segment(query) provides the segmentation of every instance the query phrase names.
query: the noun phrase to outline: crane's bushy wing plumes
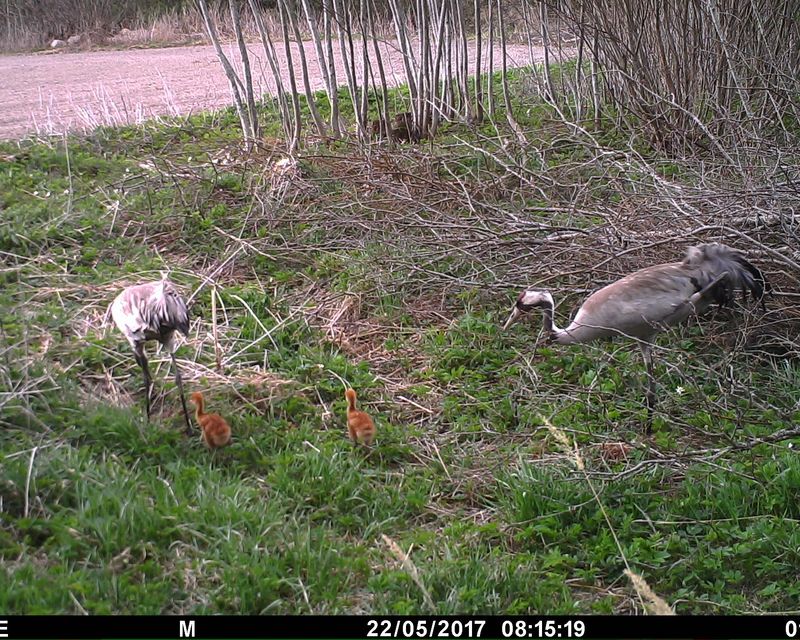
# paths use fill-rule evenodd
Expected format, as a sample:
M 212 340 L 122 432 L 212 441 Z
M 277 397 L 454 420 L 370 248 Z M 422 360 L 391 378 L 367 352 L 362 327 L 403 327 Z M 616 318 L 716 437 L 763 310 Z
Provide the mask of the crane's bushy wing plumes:
M 150 310 L 153 315 L 154 324 L 148 321 L 149 326 L 159 326 L 163 329 L 168 328 L 178 331 L 187 337 L 189 328 L 189 318 L 188 309 L 185 301 L 174 285 L 169 280 L 162 280 L 161 285 L 162 290 L 161 295 L 155 295 Z
M 733 301 L 736 291 L 741 291 L 745 302 L 749 292 L 754 300 L 763 302 L 764 292 L 769 290 L 769 286 L 760 270 L 745 259 L 742 254 L 723 244 L 717 243 L 709 243 L 690 247 L 682 264 L 694 270 L 697 282 L 698 290 L 706 287 L 722 274 L 727 272 L 727 276 L 711 287 L 709 294 L 713 301 L 721 305 L 728 305 Z

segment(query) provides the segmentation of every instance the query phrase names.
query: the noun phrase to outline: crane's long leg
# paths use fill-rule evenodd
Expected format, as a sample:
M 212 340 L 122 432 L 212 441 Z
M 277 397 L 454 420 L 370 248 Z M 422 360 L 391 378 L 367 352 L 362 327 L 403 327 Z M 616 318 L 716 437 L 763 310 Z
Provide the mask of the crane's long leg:
M 145 399 L 147 420 L 149 423 L 151 410 L 150 396 L 151 390 L 151 378 L 147 358 L 144 352 L 144 346 L 142 342 L 134 346 L 134 353 L 137 364 L 141 367 L 143 373 L 145 390 Z
M 172 362 L 175 369 L 175 380 L 179 390 L 186 426 L 187 435 L 192 435 L 192 430 L 188 412 L 183 388 L 181 374 L 173 351 L 171 353 Z
M 653 410 L 655 402 L 655 379 L 653 369 L 652 344 L 645 342 L 640 342 L 640 347 L 646 367 L 648 383 L 646 393 L 647 419 L 646 432 L 650 433 L 652 429 Z

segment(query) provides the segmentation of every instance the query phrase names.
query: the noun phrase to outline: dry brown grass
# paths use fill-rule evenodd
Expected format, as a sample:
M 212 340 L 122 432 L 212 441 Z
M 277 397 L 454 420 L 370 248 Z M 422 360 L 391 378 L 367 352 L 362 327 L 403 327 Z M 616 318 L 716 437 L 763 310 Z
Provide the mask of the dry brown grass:
M 69 15 L 69 19 L 62 19 L 60 11 L 48 12 L 45 8 L 26 16 L 9 6 L 7 13 L 0 9 L 0 52 L 6 53 L 23 52 L 47 48 L 54 38 L 66 40 L 73 35 L 81 35 L 81 43 L 68 46 L 68 50 L 83 50 L 112 47 L 128 48 L 165 46 L 210 43 L 202 18 L 194 2 L 170 8 L 154 15 L 143 15 L 134 7 L 129 9 L 120 21 L 118 10 L 80 0 L 69 0 L 63 11 L 64 16 Z M 209 9 L 222 40 L 229 43 L 235 39 L 230 13 L 224 5 L 212 5 Z M 241 13 L 243 34 L 249 42 L 258 42 L 260 37 L 252 14 L 246 11 Z M 277 10 L 267 8 L 264 12 L 265 26 L 272 37 L 281 38 L 281 31 Z M 392 25 L 385 21 L 380 24 L 379 35 L 392 36 Z M 303 19 L 300 23 L 302 36 L 307 39 L 310 33 Z
M 205 41 L 205 34 L 199 14 L 191 2 L 155 15 L 144 15 L 131 1 L 115 8 L 114 3 L 90 2 L 83 0 L 59 0 L 59 2 L 26 3 L 17 1 L 0 10 L 0 52 L 22 52 L 49 47 L 51 39 L 66 40 L 72 36 L 80 36 L 80 43 L 67 45 L 70 50 L 85 50 L 100 47 L 119 47 L 160 46 Z M 219 11 L 219 17 L 223 25 L 227 24 L 225 12 Z

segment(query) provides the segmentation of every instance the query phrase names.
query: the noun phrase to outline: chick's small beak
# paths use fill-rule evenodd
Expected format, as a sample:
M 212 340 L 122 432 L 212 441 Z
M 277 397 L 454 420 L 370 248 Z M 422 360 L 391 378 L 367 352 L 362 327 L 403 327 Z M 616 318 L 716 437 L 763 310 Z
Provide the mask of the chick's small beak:
M 522 312 L 516 305 L 512 310 L 512 311 L 502 328 L 503 331 L 505 331 L 513 324 L 519 320 L 522 316 Z

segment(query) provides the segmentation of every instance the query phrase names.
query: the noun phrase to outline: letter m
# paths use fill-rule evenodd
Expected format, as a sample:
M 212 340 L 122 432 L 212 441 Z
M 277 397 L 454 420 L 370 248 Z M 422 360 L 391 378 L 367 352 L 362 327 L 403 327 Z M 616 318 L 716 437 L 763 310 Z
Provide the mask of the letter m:
M 195 621 L 193 620 L 190 621 L 180 620 L 179 625 L 179 637 L 182 638 L 188 638 L 186 637 L 195 638 Z

